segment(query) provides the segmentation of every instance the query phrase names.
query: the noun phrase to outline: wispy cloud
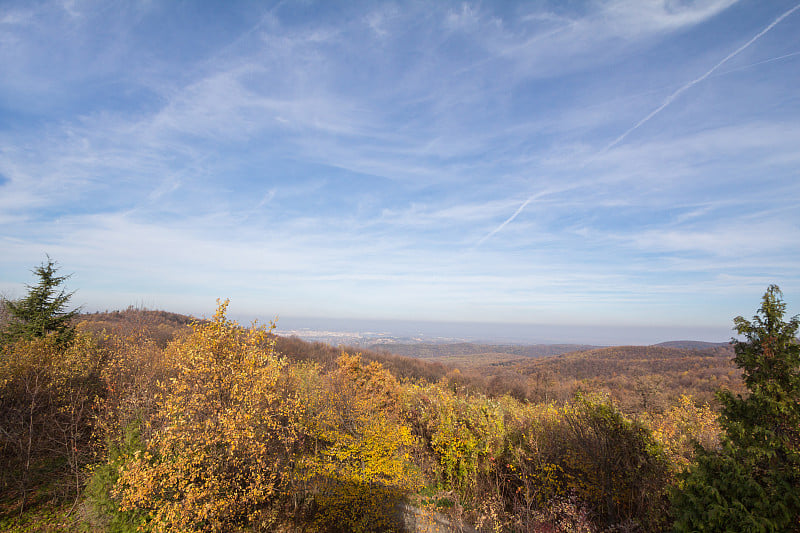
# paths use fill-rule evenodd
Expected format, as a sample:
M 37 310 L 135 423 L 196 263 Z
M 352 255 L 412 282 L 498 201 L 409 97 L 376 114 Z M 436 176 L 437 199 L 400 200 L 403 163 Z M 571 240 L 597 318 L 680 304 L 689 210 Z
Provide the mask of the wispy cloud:
M 0 115 L 0 235 L 0 276 L 6 285 L 20 282 L 45 250 L 76 273 L 94 299 L 105 293 L 163 295 L 165 307 L 230 295 L 253 311 L 270 301 L 268 313 L 416 316 L 524 321 L 631 316 L 626 306 L 652 310 L 659 300 L 672 310 L 680 297 L 730 292 L 738 281 L 754 287 L 771 274 L 789 291 L 800 282 L 791 269 L 798 223 L 798 110 L 793 90 L 797 83 L 796 6 L 767 7 L 723 0 L 684 3 L 617 1 L 574 3 L 343 4 L 326 12 L 305 4 L 280 3 L 270 6 L 183 5 L 157 1 L 116 10 L 58 3 L 8 3 L 0 12 Z
M 686 83 L 670 94 L 666 98 L 661 104 L 608 144 L 603 149 L 584 160 L 581 167 L 589 166 L 595 158 L 601 156 L 621 143 L 631 134 L 664 110 L 677 98 L 683 93 L 709 77 L 732 59 L 748 48 L 760 38 L 800 8 L 800 3 L 781 14 L 768 25 L 749 40 L 718 62 L 700 76 Z M 653 27 L 663 28 L 688 24 L 693 24 L 710 16 L 729 6 L 732 2 L 715 2 L 705 6 L 703 10 L 691 13 L 684 12 L 666 14 L 662 11 L 654 9 L 654 4 L 642 3 L 637 5 L 645 8 L 640 12 L 632 14 L 636 17 L 641 17 L 643 13 L 647 13 L 646 20 L 655 20 L 660 22 L 654 23 Z M 518 217 L 525 208 L 542 193 L 536 193 L 527 198 L 515 212 L 477 242 L 478 246 L 495 235 Z M 626 2 L 620 2 L 612 6 L 611 11 L 631 14 L 631 5 Z
M 653 32 L 672 31 L 699 24 L 719 14 L 735 4 L 739 0 L 705 0 L 694 2 L 672 2 L 660 0 L 615 0 L 604 5 L 601 9 L 605 21 L 617 34 L 634 36 Z
M 684 92 L 688 90 L 709 77 L 720 68 L 749 47 L 760 38 L 771 30 L 782 21 L 800 8 L 800 3 L 792 8 L 784 12 L 766 27 L 738 48 L 729 54 L 700 76 L 683 85 L 677 90 L 669 95 L 659 106 L 606 146 L 604 151 L 609 150 L 620 143 L 632 133 L 654 117 L 662 111 Z

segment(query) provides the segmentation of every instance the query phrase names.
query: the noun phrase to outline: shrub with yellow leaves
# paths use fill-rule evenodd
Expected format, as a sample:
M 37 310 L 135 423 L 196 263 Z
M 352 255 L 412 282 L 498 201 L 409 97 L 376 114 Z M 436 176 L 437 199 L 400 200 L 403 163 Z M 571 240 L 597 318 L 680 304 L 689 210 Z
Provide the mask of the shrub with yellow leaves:
M 484 486 L 497 466 L 491 461 L 501 453 L 506 432 L 504 423 L 505 413 L 500 401 L 477 395 L 464 395 L 451 389 L 443 382 L 436 385 L 406 387 L 403 411 L 405 419 L 422 441 L 418 455 L 420 463 L 425 465 L 427 474 L 438 488 L 455 491 L 464 503 L 478 501 L 484 497 Z
M 212 322 L 193 325 L 193 334 L 168 346 L 165 355 L 176 371 L 157 401 L 157 413 L 148 421 L 150 437 L 144 450 L 124 459 L 115 490 L 123 510 L 139 509 L 149 513 L 148 528 L 154 531 L 227 531 L 239 527 L 265 528 L 274 517 L 274 510 L 291 478 L 293 451 L 299 440 L 298 425 L 292 422 L 304 405 L 287 384 L 286 363 L 274 352 L 274 341 L 267 327 L 242 328 L 225 317 L 227 302 L 220 304 Z
M 716 449 L 719 445 L 721 431 L 716 414 L 707 403 L 697 405 L 692 396 L 680 395 L 677 404 L 655 418 L 651 425 L 653 436 L 661 445 L 670 461 L 679 471 L 685 470 L 690 464 L 694 456 L 694 445 L 699 444 L 706 449 Z
M 390 531 L 398 528 L 394 506 L 406 493 L 416 490 L 420 484 L 419 472 L 410 459 L 409 451 L 416 441 L 411 432 L 398 418 L 397 396 L 400 388 L 395 378 L 378 363 L 364 364 L 357 355 L 343 353 L 337 361 L 338 368 L 323 379 L 306 400 L 309 412 L 314 414 L 308 418 L 308 431 L 313 436 L 315 451 L 304 458 L 298 469 L 317 507 L 313 526 L 323 531 Z

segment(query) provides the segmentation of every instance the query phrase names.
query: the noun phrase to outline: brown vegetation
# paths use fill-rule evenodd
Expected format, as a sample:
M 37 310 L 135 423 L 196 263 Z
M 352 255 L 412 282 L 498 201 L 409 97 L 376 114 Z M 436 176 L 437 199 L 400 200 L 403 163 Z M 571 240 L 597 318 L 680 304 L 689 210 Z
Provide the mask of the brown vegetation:
M 545 359 L 513 364 L 509 368 L 526 376 L 536 397 L 562 400 L 579 390 L 601 391 L 610 394 L 627 412 L 662 411 L 666 406 L 674 404 L 681 395 L 690 395 L 703 402 L 714 402 L 714 392 L 720 388 L 727 388 L 737 392 L 744 391 L 739 372 L 726 349 L 721 356 L 705 351 L 685 350 L 660 346 L 620 346 L 572 353 Z
M 95 337 L 101 339 L 107 336 L 122 338 L 133 337 L 145 338 L 151 340 L 163 348 L 181 332 L 187 332 L 191 323 L 198 319 L 184 315 L 169 312 L 130 306 L 126 309 L 121 311 L 110 311 L 82 314 L 77 318 L 78 328 L 91 334 Z
M 568 401 L 578 392 L 598 392 L 608 395 L 625 413 L 660 412 L 677 402 L 681 395 L 689 395 L 702 402 L 715 403 L 715 390 L 726 388 L 738 393 L 744 390 L 738 370 L 732 360 L 733 352 L 730 344 L 677 341 L 650 346 L 585 347 L 576 351 L 563 351 L 579 345 L 554 345 L 551 350 L 555 355 L 544 355 L 548 350 L 542 345 L 523 346 L 485 345 L 466 343 L 436 345 L 432 344 L 423 345 L 417 350 L 411 345 L 391 345 L 394 352 L 420 354 L 424 361 L 442 364 L 449 369 L 445 377 L 450 386 L 465 392 L 480 393 L 495 397 L 507 394 L 517 399 L 533 402 Z
M 373 350 L 444 363 L 462 368 L 485 365 L 502 361 L 513 361 L 531 358 L 547 357 L 571 352 L 592 349 L 598 346 L 593 346 L 573 344 L 536 344 L 530 345 L 516 344 L 442 343 L 420 343 L 408 344 L 393 343 L 389 344 L 376 344 L 369 347 Z
M 83 494 L 79 522 L 97 531 L 224 531 L 233 530 L 384 531 L 398 529 L 392 509 L 401 500 L 448 516 L 453 523 L 468 523 L 484 530 L 527 531 L 596 531 L 614 527 L 632 531 L 658 531 L 668 527 L 666 492 L 693 457 L 693 439 L 714 447 L 719 430 L 710 407 L 679 392 L 706 390 L 718 368 L 727 369 L 727 357 L 662 347 L 616 347 L 534 358 L 520 348 L 513 361 L 482 360 L 482 366 L 460 369 L 434 361 L 367 350 L 358 355 L 323 344 L 274 336 L 268 328 L 243 328 L 225 318 L 224 305 L 212 321 L 196 321 L 183 315 L 138 309 L 80 316 L 76 343 L 67 349 L 41 340 L 4 346 L 2 426 L 11 437 L 3 440 L 4 461 L 13 466 L 4 473 L 3 501 L 34 502 L 27 494 L 58 483 L 63 494 Z

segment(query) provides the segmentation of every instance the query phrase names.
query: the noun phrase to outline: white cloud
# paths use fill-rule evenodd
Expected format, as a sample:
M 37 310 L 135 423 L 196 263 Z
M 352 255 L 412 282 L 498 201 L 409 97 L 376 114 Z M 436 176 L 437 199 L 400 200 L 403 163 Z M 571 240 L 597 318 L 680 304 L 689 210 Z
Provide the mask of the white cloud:
M 601 148 L 674 92 L 707 57 L 699 50 L 692 65 L 657 52 L 660 38 L 678 50 L 694 50 L 698 26 L 730 8 L 731 1 L 655 2 L 630 0 L 554 6 L 550 11 L 521 4 L 505 11 L 487 3 L 380 5 L 367 11 L 349 7 L 327 21 L 299 7 L 291 23 L 282 19 L 281 6 L 248 20 L 199 52 L 163 56 L 155 66 L 144 66 L 146 35 L 129 25 L 118 49 L 97 64 L 82 54 L 63 22 L 36 13 L 39 29 L 72 46 L 72 79 L 42 67 L 41 54 L 50 50 L 19 30 L 9 32 L 23 44 L 0 54 L 0 64 L 20 73 L 20 88 L 44 87 L 39 95 L 61 93 L 55 114 L 37 107 L 15 125 L 0 126 L 0 173 L 9 180 L 0 185 L 0 223 L 15 230 L 0 234 L 5 253 L 35 265 L 44 250 L 80 273 L 94 296 L 117 283 L 120 295 L 163 293 L 190 302 L 230 295 L 254 309 L 267 300 L 277 313 L 337 313 L 468 318 L 487 313 L 495 320 L 622 316 L 627 304 L 644 310 L 660 299 L 671 307 L 685 295 L 732 292 L 738 282 L 754 287 L 775 273 L 795 281 L 798 179 L 800 134 L 788 78 L 779 82 L 755 69 L 712 79 L 618 145 L 601 154 Z M 27 23 L 4 13 L 0 25 Z M 739 37 L 720 34 L 720 43 L 741 44 Z M 86 25 L 85 42 L 102 39 Z M 120 25 L 124 17 L 95 15 Z M 765 55 L 786 55 L 784 50 L 764 49 Z M 651 56 L 664 62 L 645 66 Z M 0 90 L 13 91 L 6 79 Z
M 452 31 L 460 30 L 461 31 L 473 31 L 479 28 L 480 25 L 485 24 L 485 18 L 481 16 L 478 7 L 465 2 L 457 8 L 449 10 L 444 19 L 444 24 L 446 28 Z M 499 19 L 493 17 L 488 20 L 494 26 L 501 26 Z
M 776 259 L 791 253 L 793 246 L 800 241 L 800 227 L 776 219 L 751 223 L 744 225 L 731 221 L 730 225 L 704 229 L 664 229 L 645 231 L 632 236 L 633 243 L 640 248 L 662 252 L 700 253 L 705 256 L 732 258 L 742 261 L 755 257 L 769 257 Z
M 600 7 L 600 12 L 610 31 L 616 34 L 630 38 L 657 32 L 672 31 L 701 23 L 717 15 L 738 2 L 738 0 L 696 0 L 687 2 L 683 0 L 614 0 Z
M 619 0 L 589 4 L 583 12 L 564 13 L 537 11 L 519 17 L 520 24 L 499 24 L 495 16 L 469 4 L 464 4 L 460 12 L 447 14 L 445 26 L 450 28 L 455 20 L 462 31 L 469 31 L 476 43 L 480 43 L 488 53 L 488 57 L 473 65 L 473 68 L 495 60 L 511 61 L 518 76 L 544 77 L 576 71 L 590 65 L 595 67 L 620 55 L 631 54 L 631 45 L 705 22 L 735 4 L 738 0 L 711 0 L 686 3 L 661 0 Z

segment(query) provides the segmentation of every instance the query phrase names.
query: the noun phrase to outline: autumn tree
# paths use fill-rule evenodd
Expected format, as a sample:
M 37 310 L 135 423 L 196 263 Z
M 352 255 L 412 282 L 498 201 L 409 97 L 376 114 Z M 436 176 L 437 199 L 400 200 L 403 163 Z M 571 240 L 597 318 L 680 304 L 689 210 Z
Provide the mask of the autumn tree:
M 287 493 L 293 448 L 298 439 L 292 419 L 302 409 L 287 382 L 286 362 L 274 352 L 274 339 L 265 327 L 242 328 L 225 317 L 226 303 L 221 304 L 211 323 L 195 324 L 191 335 L 168 346 L 165 355 L 175 367 L 174 377 L 166 384 L 157 402 L 156 412 L 147 422 L 153 432 L 144 449 L 123 463 L 115 491 L 122 511 L 143 511 L 149 514 L 149 528 L 154 531 L 229 531 L 247 527 L 269 531 L 275 504 Z
M 111 446 L 108 464 L 117 471 L 106 477 L 116 478 L 109 503 L 116 503 L 117 511 L 142 515 L 150 531 L 174 532 L 274 531 L 299 520 L 313 531 L 387 531 L 393 528 L 393 504 L 407 491 L 416 489 L 417 472 L 407 455 L 415 441 L 409 429 L 400 424 L 397 405 L 400 383 L 378 363 L 363 364 L 358 356 L 342 355 L 337 361 L 338 368 L 324 376 L 314 364 L 291 364 L 275 351 L 275 338 L 270 329 L 259 327 L 243 328 L 225 317 L 226 303 L 222 303 L 211 322 L 193 324 L 193 333 L 168 345 L 164 353 L 173 377 L 163 383 L 136 439 L 118 442 Z
M 3 303 L 8 320 L 0 336 L 0 340 L 4 343 L 13 342 L 20 339 L 30 339 L 44 337 L 50 334 L 55 334 L 59 344 L 64 345 L 71 341 L 75 333 L 75 328 L 71 323 L 74 316 L 78 313 L 79 309 L 67 310 L 68 303 L 74 292 L 66 292 L 61 286 L 71 275 L 59 276 L 57 264 L 47 256 L 47 260 L 32 271 L 39 279 L 37 285 L 28 285 L 28 296 L 16 301 L 6 299 Z
M 784 320 L 786 305 L 777 286 L 771 285 L 763 296 L 760 309 L 751 321 L 738 317 L 734 320 L 736 331 L 745 340 L 734 340 L 735 362 L 742 370 L 744 381 L 750 393 L 746 397 L 725 391 L 718 394 L 722 407 L 720 422 L 724 432 L 721 449 L 699 448 L 694 466 L 687 475 L 683 489 L 675 498 L 676 529 L 680 531 L 756 531 L 761 532 L 800 531 L 800 346 L 796 337 L 800 322 L 797 316 Z

